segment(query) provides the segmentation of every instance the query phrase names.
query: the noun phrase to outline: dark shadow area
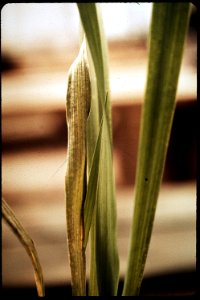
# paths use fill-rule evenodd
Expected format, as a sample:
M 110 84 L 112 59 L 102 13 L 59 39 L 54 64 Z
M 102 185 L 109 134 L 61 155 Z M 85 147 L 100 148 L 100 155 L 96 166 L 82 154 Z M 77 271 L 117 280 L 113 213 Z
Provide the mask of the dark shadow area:
M 197 295 L 197 277 L 195 271 L 190 270 L 183 272 L 179 273 L 165 274 L 149 277 L 144 278 L 141 288 L 140 296 L 193 296 Z M 11 287 L 13 288 L 4 287 L 2 290 L 3 299 L 9 299 L 16 298 L 33 300 L 38 298 L 37 295 L 36 288 L 32 287 Z M 61 297 L 71 296 L 71 285 L 61 286 L 47 286 L 45 291 L 46 291 L 45 299 L 55 299 Z M 122 292 L 123 286 L 123 282 L 124 281 L 120 280 L 118 294 L 120 296 Z
M 1 58 L 1 71 L 2 73 L 16 71 L 16 70 L 20 69 L 21 66 L 15 58 L 7 53 L 2 53 Z
M 193 271 L 188 271 L 184 272 L 181 272 L 165 274 L 154 276 L 144 278 L 143 282 L 142 283 L 140 292 L 140 296 L 195 296 L 197 292 L 197 277 L 195 272 Z M 122 282 L 119 283 L 121 284 L 119 288 L 121 287 L 122 290 Z
M 172 128 L 169 146 L 167 154 L 165 171 L 164 176 L 164 180 L 169 181 L 176 181 L 195 180 L 196 176 L 196 149 L 197 111 L 197 101 L 185 101 L 177 103 Z

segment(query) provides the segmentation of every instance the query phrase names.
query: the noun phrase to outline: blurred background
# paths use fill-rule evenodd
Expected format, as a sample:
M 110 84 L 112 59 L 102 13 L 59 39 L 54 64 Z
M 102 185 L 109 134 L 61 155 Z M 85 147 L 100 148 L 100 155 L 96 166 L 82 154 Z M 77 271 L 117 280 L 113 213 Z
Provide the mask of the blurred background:
M 67 73 L 70 65 L 78 54 L 80 38 L 79 14 L 75 3 L 8 3 L 1 9 L 2 98 L 2 193 L 35 242 L 44 272 L 44 278 L 47 286 L 61 286 L 70 282 L 70 273 L 66 241 L 64 178 L 66 165 L 67 143 L 67 131 L 65 113 L 65 103 L 67 83 Z M 145 271 L 145 278 L 171 274 L 194 274 L 196 262 L 196 120 L 197 74 L 197 16 L 196 9 L 193 5 L 177 93 L 177 103 L 163 181 L 159 196 L 154 228 Z M 111 93 L 113 120 L 113 154 L 116 185 L 116 194 L 118 214 L 118 242 L 120 257 L 120 277 L 124 276 L 126 269 L 129 235 L 132 215 L 136 161 L 141 109 L 146 81 L 148 50 L 148 34 L 152 7 L 152 3 L 100 3 L 108 43 Z M 2 222 L 2 276 L 4 289 L 10 289 L 14 287 L 33 287 L 34 283 L 32 266 L 24 249 L 4 222 Z M 184 285 L 182 276 L 182 288 L 193 291 L 194 280 L 186 280 L 188 286 Z M 177 289 L 179 277 L 175 279 Z

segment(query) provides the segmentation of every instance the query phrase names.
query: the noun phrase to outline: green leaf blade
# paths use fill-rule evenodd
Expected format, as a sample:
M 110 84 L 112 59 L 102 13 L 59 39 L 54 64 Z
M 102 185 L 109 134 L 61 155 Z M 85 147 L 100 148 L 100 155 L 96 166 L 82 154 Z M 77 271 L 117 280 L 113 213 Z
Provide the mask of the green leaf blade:
M 88 240 L 89 232 L 91 227 L 94 211 L 97 195 L 97 190 L 99 174 L 100 172 L 99 165 L 101 149 L 102 136 L 103 120 L 103 116 L 101 121 L 99 133 L 94 152 L 93 159 L 92 159 L 90 172 L 88 180 L 87 191 L 86 197 L 84 205 L 84 227 L 85 231 L 84 238 L 84 248 L 86 248 Z
M 184 46 L 184 41 L 188 24 L 189 8 L 189 3 L 155 3 L 153 7 L 152 22 L 151 27 L 149 60 L 147 84 L 141 126 L 136 177 L 136 189 L 134 213 L 131 236 L 131 244 L 129 250 L 129 257 L 128 268 L 125 280 L 123 295 L 138 295 L 141 283 L 148 250 L 152 231 L 158 195 L 163 173 L 165 161 L 169 140 L 175 107 L 175 100 L 178 81 Z
M 109 91 L 109 87 L 107 59 L 107 51 L 105 38 L 102 26 L 102 22 L 98 5 L 94 3 L 79 3 L 78 7 L 87 42 L 90 55 L 89 63 L 92 74 L 92 97 L 91 110 L 88 119 L 87 139 L 88 147 L 88 169 L 90 173 L 94 151 L 100 151 L 96 164 L 96 167 L 99 171 L 95 173 L 98 177 L 96 189 L 97 195 L 93 192 L 94 199 L 90 199 L 95 202 L 95 206 L 91 231 L 91 254 L 89 292 L 90 295 L 116 295 L 118 284 L 119 264 L 116 237 L 116 214 L 115 191 L 113 175 L 112 156 L 112 132 L 111 109 Z M 100 124 L 103 117 L 101 142 L 100 148 L 96 146 L 100 129 Z M 107 101 L 106 108 L 104 102 Z
M 99 295 L 106 295 L 111 296 L 117 294 L 118 282 L 119 259 L 117 254 L 116 239 L 116 208 L 114 198 L 115 194 L 114 187 L 112 169 L 112 153 L 107 145 L 110 143 L 108 129 L 108 125 L 105 120 L 103 127 L 103 135 L 104 139 L 101 145 L 101 152 L 102 158 L 100 162 L 100 169 L 101 175 L 99 178 L 99 201 L 97 201 L 96 220 L 97 218 L 96 229 L 96 258 L 98 262 L 96 266 L 97 272 L 97 280 L 99 288 Z M 105 164 L 105 157 L 108 158 Z

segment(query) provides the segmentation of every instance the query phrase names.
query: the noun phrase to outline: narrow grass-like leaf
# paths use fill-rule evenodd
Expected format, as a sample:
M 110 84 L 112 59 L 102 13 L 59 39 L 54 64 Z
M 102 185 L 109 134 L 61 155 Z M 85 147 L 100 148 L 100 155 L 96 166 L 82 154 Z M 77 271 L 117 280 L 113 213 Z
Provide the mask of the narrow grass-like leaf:
M 96 97 L 92 97 L 92 101 L 97 101 L 91 105 L 91 110 L 88 120 L 87 131 L 88 157 L 87 156 L 89 172 L 90 174 L 91 165 L 97 143 L 101 119 L 103 118 L 100 153 L 99 161 L 95 163 L 97 168 L 99 168 L 98 177 L 98 184 L 96 187 L 97 195 L 95 201 L 95 207 L 91 232 L 91 269 L 89 289 L 89 295 L 115 295 L 117 292 L 119 267 L 116 238 L 116 209 L 112 157 L 112 138 L 111 115 L 111 107 L 110 103 L 107 58 L 106 42 L 102 26 L 102 22 L 98 5 L 94 3 L 79 3 L 78 7 L 89 50 L 92 60 L 89 59 L 89 65 L 96 81 L 93 82 L 94 92 L 96 91 Z M 105 113 L 103 113 L 105 100 L 107 101 Z
M 84 226 L 85 230 L 84 239 L 84 248 L 86 248 L 88 240 L 89 232 L 92 223 L 92 219 L 93 217 L 95 204 L 97 196 L 97 190 L 99 174 L 100 170 L 99 169 L 100 154 L 102 138 L 102 133 L 103 123 L 104 117 L 103 119 L 104 113 L 100 124 L 100 128 L 98 137 L 95 149 L 93 158 L 92 160 L 90 172 L 87 187 L 87 192 L 85 200 L 84 209 Z M 105 105 L 106 107 L 106 102 Z
M 128 268 L 125 280 L 123 295 L 138 295 L 141 283 L 152 230 L 157 201 L 160 186 L 162 178 L 173 118 L 175 107 L 175 99 L 182 57 L 189 16 L 189 3 L 154 3 L 153 6 L 150 37 L 150 46 L 147 83 L 145 97 L 144 106 L 142 116 L 137 166 L 135 203 L 129 252 Z
M 2 215 L 4 219 L 24 247 L 30 258 L 33 266 L 34 268 L 34 274 L 37 291 L 39 297 L 43 297 L 45 295 L 45 291 L 43 277 L 42 269 L 39 260 L 37 252 L 35 248 L 33 240 L 30 237 L 16 217 L 14 213 L 7 203 L 6 203 L 5 199 L 2 198 Z
M 106 38 L 104 32 L 102 19 L 99 5 L 94 3 L 78 3 L 79 14 L 81 18 L 82 24 L 86 37 L 90 51 L 95 71 L 97 88 L 98 92 L 98 107 L 99 113 L 98 111 L 100 117 L 99 122 L 100 122 L 104 107 L 105 97 L 108 96 L 108 104 L 106 112 L 110 125 L 109 124 L 110 135 L 112 141 L 111 112 L 110 98 L 109 83 L 108 60 L 107 49 L 107 45 Z
M 65 181 L 66 203 L 67 231 L 69 256 L 70 260 L 72 291 L 73 296 L 86 296 L 86 261 L 84 243 L 84 219 L 83 214 L 86 191 L 86 156 L 87 152 L 86 139 L 86 133 L 87 119 L 90 107 L 90 102 L 91 94 L 89 74 L 85 44 L 85 40 L 83 40 L 81 48 L 77 57 L 71 66 L 68 76 L 68 82 L 66 108 L 66 116 L 68 131 L 68 147 L 66 171 Z
M 89 48 L 87 44 L 87 49 L 89 66 L 91 85 L 91 110 L 88 118 L 87 127 L 87 164 L 88 172 L 91 173 L 93 157 L 96 156 L 95 151 L 95 145 L 97 145 L 97 141 L 100 137 L 98 133 L 101 129 L 101 136 L 103 130 L 98 127 L 103 128 L 100 123 L 100 107 L 98 99 L 98 92 L 96 75 L 93 62 Z M 95 240 L 96 232 L 95 228 L 96 218 L 96 204 L 98 197 L 97 189 L 98 191 L 98 184 L 95 187 L 95 194 L 92 195 L 93 199 L 87 199 L 90 201 L 94 202 L 94 210 L 92 218 L 92 224 L 90 232 L 90 269 L 89 286 L 88 290 L 89 296 L 98 296 L 99 294 L 97 282 L 96 258 L 96 238 Z M 98 161 L 94 167 L 98 169 L 99 173 L 99 166 L 100 156 Z M 99 174 L 95 172 L 95 176 L 99 176 Z M 89 175 L 88 177 L 88 183 L 90 180 Z M 99 142 L 101 143 L 102 136 Z M 86 191 L 89 193 L 89 190 Z
M 108 120 L 104 116 L 103 129 L 103 140 L 101 144 L 101 149 L 100 174 L 98 184 L 98 197 L 96 212 L 95 236 L 96 252 L 96 261 L 97 279 L 99 291 L 100 295 L 117 295 L 118 277 L 118 272 L 119 266 L 118 257 L 116 251 L 116 225 L 114 217 L 116 216 L 116 209 L 114 199 L 114 193 L 112 161 L 112 156 L 111 147 L 107 146 L 111 143 L 109 136 L 109 131 Z

